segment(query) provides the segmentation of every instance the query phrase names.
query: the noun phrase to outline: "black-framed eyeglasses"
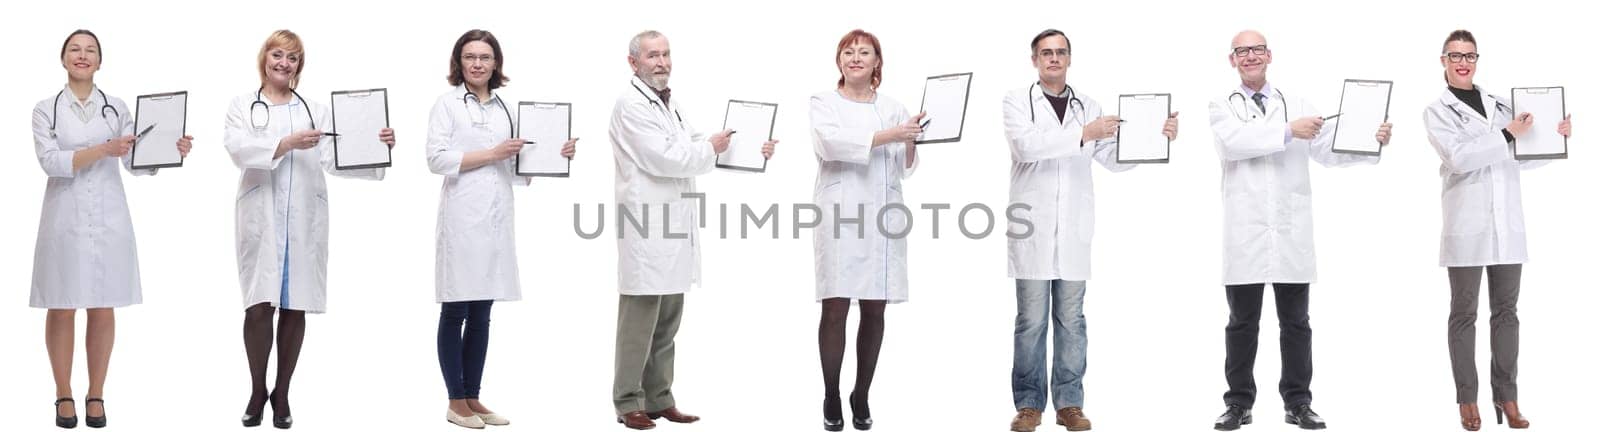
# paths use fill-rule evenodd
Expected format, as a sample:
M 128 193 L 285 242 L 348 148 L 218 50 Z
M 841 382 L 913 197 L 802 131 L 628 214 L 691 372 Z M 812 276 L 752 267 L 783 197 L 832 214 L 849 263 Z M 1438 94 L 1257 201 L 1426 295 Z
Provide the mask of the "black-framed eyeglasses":
M 1269 51 L 1267 45 L 1262 45 L 1235 47 L 1232 51 L 1233 55 L 1237 57 L 1244 57 L 1247 55 L 1252 53 L 1256 55 L 1266 55 Z
M 1480 56 L 1478 53 L 1471 53 L 1449 52 L 1445 54 L 1451 63 L 1461 63 L 1464 59 L 1467 63 L 1476 64 Z
M 1066 57 L 1071 55 L 1071 51 L 1065 48 L 1050 49 L 1041 49 L 1035 54 L 1041 57 L 1049 58 L 1056 57 Z
M 460 59 L 463 65 L 471 64 L 475 62 L 487 65 L 493 65 L 497 59 L 492 55 L 478 55 L 476 56 L 468 54 L 464 54 Z

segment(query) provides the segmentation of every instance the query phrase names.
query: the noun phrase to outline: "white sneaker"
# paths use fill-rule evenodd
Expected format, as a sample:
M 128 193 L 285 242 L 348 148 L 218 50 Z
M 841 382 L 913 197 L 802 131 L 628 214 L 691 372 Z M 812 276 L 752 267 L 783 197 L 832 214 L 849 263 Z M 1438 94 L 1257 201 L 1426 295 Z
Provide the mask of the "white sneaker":
M 474 429 L 482 429 L 486 427 L 484 421 L 475 415 L 461 416 L 456 414 L 454 411 L 447 408 L 447 413 L 446 418 L 448 422 L 462 427 Z
M 475 413 L 482 421 L 485 425 L 502 426 L 509 425 L 510 421 L 506 418 L 496 413 Z

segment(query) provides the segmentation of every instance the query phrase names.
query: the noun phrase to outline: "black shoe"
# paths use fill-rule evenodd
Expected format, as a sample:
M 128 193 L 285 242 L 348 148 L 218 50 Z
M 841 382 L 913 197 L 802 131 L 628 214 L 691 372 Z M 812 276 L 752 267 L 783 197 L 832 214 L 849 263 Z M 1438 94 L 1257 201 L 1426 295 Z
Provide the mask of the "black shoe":
M 836 396 L 831 397 L 825 397 L 824 404 L 824 431 L 837 432 L 842 431 L 844 427 L 844 423 L 842 415 L 842 401 Z
M 1249 425 L 1253 421 L 1251 409 L 1242 407 L 1234 404 L 1229 404 L 1226 410 L 1216 421 L 1214 425 L 1214 430 L 1225 431 L 1230 431 L 1237 430 L 1243 425 Z
M 102 406 L 102 410 L 104 410 L 104 403 L 103 399 L 97 398 L 86 398 L 85 405 L 85 425 L 91 428 L 104 428 L 107 424 L 107 419 L 103 412 L 101 416 L 91 416 L 87 414 L 88 405 L 92 403 L 100 403 Z
M 1310 408 L 1309 404 L 1302 404 L 1290 409 L 1285 415 L 1285 421 L 1289 424 L 1298 425 L 1300 429 L 1311 430 L 1316 430 L 1325 429 L 1326 425 L 1323 419 Z
M 873 424 L 866 398 L 864 397 L 858 399 L 856 393 L 852 392 L 849 397 L 852 414 L 852 424 L 855 429 L 863 431 L 870 430 Z
M 64 417 L 59 415 L 59 407 L 63 402 L 70 403 L 74 402 L 74 399 L 69 397 L 56 399 L 54 405 L 56 409 L 55 425 L 60 428 L 71 429 L 76 427 L 78 420 L 76 415 L 69 417 Z
M 278 429 L 290 429 L 293 424 L 292 416 L 287 414 L 280 416 L 278 405 L 277 403 L 272 403 L 273 411 L 273 416 L 272 418 L 273 426 Z M 273 401 L 277 399 L 275 390 L 269 394 L 269 401 Z M 286 399 L 284 402 L 285 408 L 281 411 L 288 412 Z

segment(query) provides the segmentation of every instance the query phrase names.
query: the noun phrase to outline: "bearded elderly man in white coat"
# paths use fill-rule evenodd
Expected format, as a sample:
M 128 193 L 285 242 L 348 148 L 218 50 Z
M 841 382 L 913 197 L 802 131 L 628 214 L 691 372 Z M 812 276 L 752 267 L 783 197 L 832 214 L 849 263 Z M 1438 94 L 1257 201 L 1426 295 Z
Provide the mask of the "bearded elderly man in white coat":
M 614 104 L 609 133 L 615 156 L 615 200 L 619 216 L 637 225 L 625 224 L 618 234 L 618 279 L 619 299 L 613 393 L 618 422 L 632 429 L 653 429 L 653 419 L 662 418 L 675 423 L 694 423 L 699 417 L 679 412 L 671 392 L 675 355 L 674 338 L 681 320 L 685 292 L 700 282 L 700 265 L 697 202 L 683 195 L 695 193 L 694 177 L 713 171 L 717 154 L 727 150 L 731 131 L 726 130 L 707 136 L 695 130 L 683 118 L 668 86 L 672 65 L 668 38 L 656 31 L 644 31 L 630 40 L 628 61 L 635 75 Z M 770 159 L 775 141 L 768 141 L 761 151 Z
M 1012 157 L 1010 197 L 1012 205 L 1029 205 L 1027 220 L 1033 225 L 1032 232 L 1016 223 L 1009 231 L 1021 237 L 1008 239 L 1008 275 L 1016 280 L 1017 309 L 1011 386 L 1017 413 L 1010 424 L 1013 432 L 1033 432 L 1041 423 L 1041 412 L 1049 395 L 1055 406 L 1055 422 L 1071 431 L 1091 430 L 1091 423 L 1082 410 L 1084 399 L 1082 380 L 1086 367 L 1087 336 L 1082 307 L 1089 271 L 1089 256 L 1094 220 L 1092 161 L 1115 173 L 1137 166 L 1116 163 L 1118 117 L 1104 114 L 1097 102 L 1077 92 L 1065 80 L 1071 61 L 1071 41 L 1059 30 L 1048 28 L 1031 40 L 1032 61 L 1038 72 L 1038 82 L 1009 92 L 1003 102 L 1005 131 Z M 1055 354 L 1050 368 L 1045 362 L 1047 334 L 1053 322 Z M 1169 140 L 1177 137 L 1176 115 L 1168 118 L 1163 131 Z
M 1218 430 L 1234 430 L 1250 422 L 1256 390 L 1253 375 L 1262 300 L 1266 283 L 1273 285 L 1281 334 L 1282 370 L 1279 387 L 1286 412 L 1285 421 L 1305 429 L 1323 429 L 1326 422 L 1311 409 L 1312 354 L 1309 315 L 1309 286 L 1316 278 L 1308 159 L 1329 167 L 1377 163 L 1377 157 L 1333 153 L 1331 139 L 1337 123 L 1326 124 L 1312 105 L 1300 97 L 1291 98 L 1266 82 L 1266 70 L 1273 58 L 1264 36 L 1254 31 L 1244 31 L 1233 38 L 1228 59 L 1241 78 L 1241 85 L 1210 104 L 1210 121 L 1221 161 L 1224 208 L 1224 281 L 1230 312 L 1226 333 L 1225 375 L 1230 389 L 1223 395 L 1227 409 L 1213 425 Z M 1380 145 L 1387 145 L 1391 126 L 1384 122 L 1374 134 Z

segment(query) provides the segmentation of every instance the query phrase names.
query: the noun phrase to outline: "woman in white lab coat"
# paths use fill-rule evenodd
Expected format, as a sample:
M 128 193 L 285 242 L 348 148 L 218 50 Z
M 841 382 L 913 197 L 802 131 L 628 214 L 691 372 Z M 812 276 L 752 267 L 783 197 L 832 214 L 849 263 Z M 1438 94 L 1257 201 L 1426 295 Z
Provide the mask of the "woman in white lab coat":
M 104 427 L 106 419 L 101 398 L 114 338 L 114 308 L 141 303 L 141 291 L 133 228 L 118 166 L 135 175 L 154 175 L 155 170 L 132 170 L 130 151 L 135 141 L 133 114 L 122 100 L 108 96 L 94 84 L 94 75 L 101 67 L 101 50 L 98 38 L 89 30 L 71 32 L 61 48 L 60 59 L 69 79 L 66 88 L 39 102 L 33 110 L 32 128 L 38 162 L 49 177 L 45 191 L 36 246 L 30 306 L 48 309 L 46 321 L 46 345 L 56 385 L 56 426 L 75 428 L 77 419 L 71 384 L 76 309 L 89 309 L 86 342 L 90 382 L 86 400 L 86 423 L 92 427 Z M 176 144 L 181 155 L 187 156 L 193 137 L 184 136 Z
M 478 397 L 488 345 L 491 307 L 495 301 L 512 301 L 521 299 L 515 245 L 513 184 L 529 185 L 532 177 L 517 177 L 515 157 L 525 142 L 514 137 L 514 121 L 507 103 L 492 91 L 510 82 L 504 71 L 504 55 L 496 38 L 485 30 L 471 30 L 462 35 L 454 45 L 448 82 L 456 87 L 438 98 L 430 115 L 426 150 L 429 170 L 445 177 L 440 197 L 437 232 L 436 271 L 436 299 L 441 305 L 437 341 L 439 361 L 449 398 L 446 421 L 469 428 L 509 424 L 509 420 L 480 404 Z M 576 139 L 564 143 L 561 154 L 571 159 Z
M 1519 326 L 1516 312 L 1520 283 L 1521 264 L 1527 261 L 1526 240 L 1521 204 L 1520 170 L 1545 165 L 1548 161 L 1518 161 L 1513 157 L 1509 143 L 1518 136 L 1525 136 L 1534 125 L 1531 113 L 1514 116 L 1508 101 L 1483 91 L 1473 83 L 1479 56 L 1472 33 L 1459 29 L 1448 36 L 1440 56 L 1448 90 L 1426 108 L 1424 118 L 1430 141 L 1441 159 L 1443 221 L 1440 248 L 1440 265 L 1446 267 L 1451 290 L 1451 310 L 1448 322 L 1448 342 L 1462 428 L 1475 432 L 1482 425 L 1477 406 L 1477 375 L 1474 354 L 1476 336 L 1475 325 L 1480 282 L 1487 271 L 1491 314 L 1491 383 L 1497 423 L 1507 419 L 1512 428 L 1527 428 L 1530 422 L 1522 416 L 1518 406 L 1516 380 Z M 1569 117 L 1557 123 L 1558 134 L 1570 137 L 1571 125 Z
M 904 208 L 900 181 L 912 173 L 916 165 L 915 138 L 922 132 L 919 123 L 924 114 L 909 115 L 904 106 L 876 91 L 882 80 L 882 56 L 878 38 L 867 32 L 855 29 L 842 38 L 836 50 L 836 60 L 841 76 L 836 89 L 811 96 L 810 118 L 819 168 L 814 198 L 821 213 L 821 224 L 814 232 L 816 293 L 822 309 L 819 331 L 819 347 L 825 384 L 824 429 L 834 431 L 843 429 L 842 405 L 838 388 L 845 346 L 845 323 L 852 300 L 859 302 L 862 316 L 859 320 L 856 382 L 849 399 L 855 428 L 864 430 L 872 425 L 867 399 L 882 342 L 885 306 L 908 300 L 906 232 L 910 210 Z M 859 218 L 860 222 L 835 224 L 836 220 Z
M 260 425 L 264 403 L 272 401 L 274 427 L 286 428 L 292 425 L 288 401 L 289 386 L 304 337 L 306 312 L 325 312 L 328 223 L 328 200 L 324 172 L 341 176 L 382 180 L 384 168 L 336 170 L 331 142 L 321 129 L 332 127 L 329 110 L 304 98 L 295 91 L 306 62 L 301 38 L 287 30 L 272 32 L 257 55 L 261 88 L 234 98 L 225 121 L 224 144 L 241 175 L 236 204 L 236 242 L 239 277 L 245 306 L 244 339 L 252 380 L 252 394 L 241 422 L 247 426 Z M 266 369 L 274 338 L 272 316 L 280 309 L 277 332 L 278 361 L 275 388 L 269 393 L 266 386 Z M 393 129 L 381 129 L 379 138 L 392 148 L 395 143 Z

